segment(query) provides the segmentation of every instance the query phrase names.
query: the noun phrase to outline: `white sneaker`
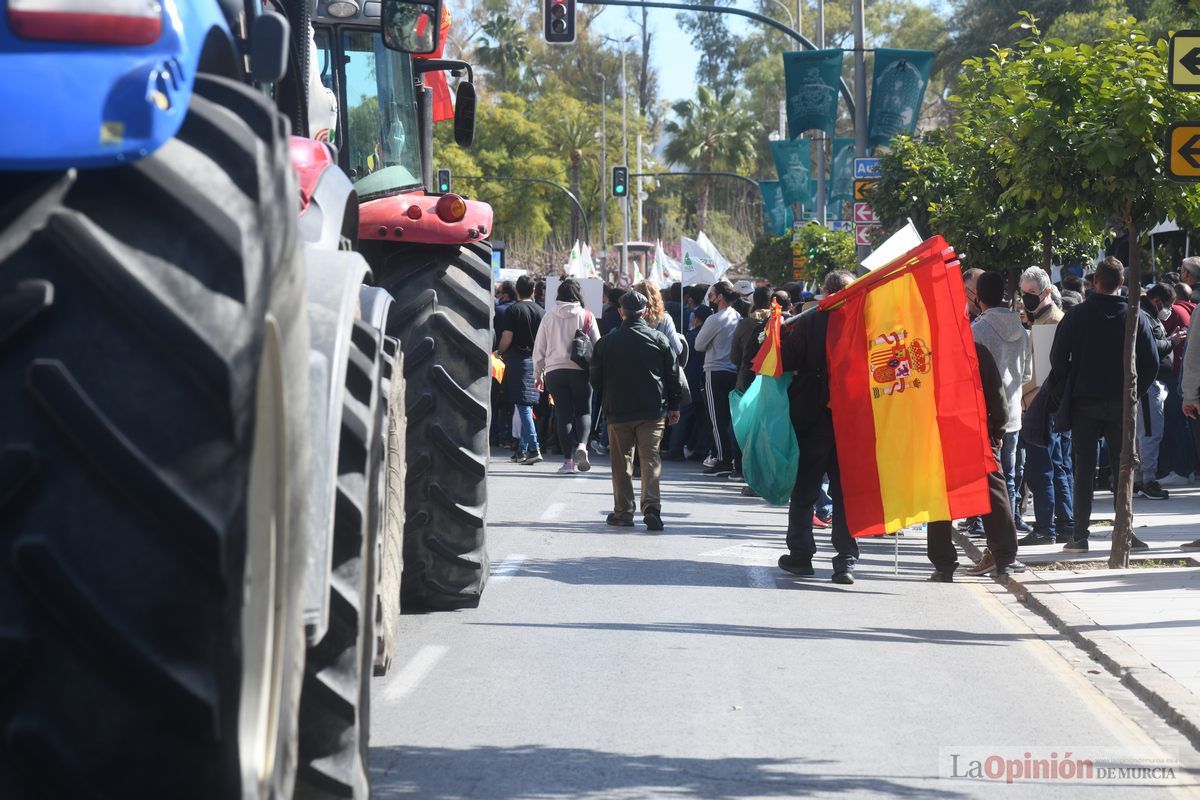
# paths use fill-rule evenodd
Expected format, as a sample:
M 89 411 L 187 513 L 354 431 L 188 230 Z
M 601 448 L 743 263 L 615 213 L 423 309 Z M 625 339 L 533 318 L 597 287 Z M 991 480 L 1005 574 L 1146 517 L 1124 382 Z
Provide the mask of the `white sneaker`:
M 567 459 L 562 465 L 557 472 L 560 474 L 573 474 L 575 471 L 575 464 L 573 460 Z
M 590 470 L 591 466 L 587 450 L 585 446 L 581 444 L 576 448 L 575 455 L 575 464 L 579 472 L 586 472 Z
M 714 466 L 718 463 L 716 457 L 711 455 L 703 461 L 703 466 L 710 468 Z
M 1173 471 L 1157 482 L 1164 487 L 1179 487 L 1191 485 L 1191 478 L 1187 476 L 1183 476 Z

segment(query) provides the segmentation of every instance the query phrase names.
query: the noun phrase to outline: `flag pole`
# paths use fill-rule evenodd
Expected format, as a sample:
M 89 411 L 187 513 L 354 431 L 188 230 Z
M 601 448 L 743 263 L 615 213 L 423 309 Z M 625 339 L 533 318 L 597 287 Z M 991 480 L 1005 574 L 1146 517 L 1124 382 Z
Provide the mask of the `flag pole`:
M 900 531 L 897 531 L 894 537 L 894 574 L 898 576 L 898 543 L 900 536 Z

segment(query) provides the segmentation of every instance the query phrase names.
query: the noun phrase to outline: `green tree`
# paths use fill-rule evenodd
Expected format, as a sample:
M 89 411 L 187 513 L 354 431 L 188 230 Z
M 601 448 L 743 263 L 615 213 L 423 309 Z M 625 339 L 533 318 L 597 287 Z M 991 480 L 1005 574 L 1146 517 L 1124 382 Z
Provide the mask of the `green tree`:
M 760 123 L 743 108 L 740 95 L 730 88 L 716 95 L 704 85 L 698 85 L 696 98 L 677 102 L 671 106 L 676 118 L 666 124 L 665 131 L 672 137 L 664 151 L 667 161 L 701 172 L 724 171 L 738 171 L 754 158 L 754 140 Z M 699 177 L 696 204 L 696 226 L 702 230 L 707 222 L 709 197 L 713 180 L 711 176 Z
M 1200 190 L 1166 180 L 1164 172 L 1166 130 L 1172 121 L 1200 118 L 1200 98 L 1173 90 L 1166 80 L 1167 41 L 1151 39 L 1130 20 L 1110 24 L 1107 34 L 1091 43 L 1074 45 L 1041 36 L 1031 15 L 1020 25 L 1029 35 L 1011 51 L 1000 50 L 976 68 L 987 71 L 998 115 L 1013 122 L 1009 135 L 999 141 L 1009 168 L 1002 174 L 1005 195 L 1036 204 L 1053 200 L 1060 216 L 1098 224 L 1112 223 L 1127 234 L 1131 243 L 1128 270 L 1129 307 L 1124 352 L 1124 424 L 1111 567 L 1127 567 L 1132 527 L 1132 492 L 1137 402 L 1134 343 L 1138 324 L 1141 268 L 1138 242 L 1148 228 L 1165 217 L 1192 224 L 1200 220 Z
M 817 281 L 833 270 L 844 270 L 853 271 L 856 267 L 854 236 L 848 232 L 831 230 L 822 226 L 812 224 L 801 227 L 798 236 L 799 240 L 795 246 L 806 260 L 802 280 Z M 793 248 L 793 237 L 790 233 L 779 237 L 763 236 L 756 241 L 746 260 L 746 268 L 754 277 L 764 279 L 777 286 L 783 285 L 795 279 L 792 266 Z
M 501 92 L 511 91 L 520 75 L 521 68 L 528 60 L 530 51 L 526 43 L 525 34 L 521 28 L 518 20 L 504 13 L 498 12 L 492 14 L 482 26 L 481 30 L 487 38 L 476 50 L 476 59 L 491 72 L 496 81 L 496 89 Z

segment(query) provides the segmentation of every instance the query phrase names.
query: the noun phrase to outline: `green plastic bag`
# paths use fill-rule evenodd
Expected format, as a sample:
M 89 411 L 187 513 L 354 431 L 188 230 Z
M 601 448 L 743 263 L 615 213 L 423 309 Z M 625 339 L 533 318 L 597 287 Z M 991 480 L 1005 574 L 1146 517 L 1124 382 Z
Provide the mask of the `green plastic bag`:
M 763 498 L 773 505 L 786 505 L 789 501 L 795 482 L 798 467 L 799 449 L 789 413 L 788 387 L 793 377 L 790 372 L 778 378 L 759 374 L 745 391 L 731 393 L 730 400 L 734 432 L 742 453 L 742 472 L 747 483 Z

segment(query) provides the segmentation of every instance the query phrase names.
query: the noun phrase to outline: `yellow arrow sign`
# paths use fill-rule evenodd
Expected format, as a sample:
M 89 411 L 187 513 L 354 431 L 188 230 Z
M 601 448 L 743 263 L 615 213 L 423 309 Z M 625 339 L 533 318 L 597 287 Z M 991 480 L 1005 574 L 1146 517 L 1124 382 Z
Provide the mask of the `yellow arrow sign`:
M 1183 181 L 1200 181 L 1200 120 L 1173 123 L 1168 130 L 1166 146 L 1167 150 L 1167 174 L 1171 179 Z
M 866 191 L 872 188 L 876 185 L 877 181 L 873 180 L 854 180 L 854 199 L 858 202 L 866 201 Z
M 1196 30 L 1179 31 L 1171 37 L 1169 52 L 1169 71 L 1168 76 L 1170 85 L 1181 91 L 1200 92 L 1200 31 Z

